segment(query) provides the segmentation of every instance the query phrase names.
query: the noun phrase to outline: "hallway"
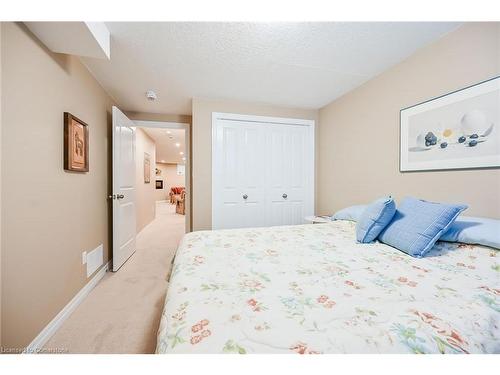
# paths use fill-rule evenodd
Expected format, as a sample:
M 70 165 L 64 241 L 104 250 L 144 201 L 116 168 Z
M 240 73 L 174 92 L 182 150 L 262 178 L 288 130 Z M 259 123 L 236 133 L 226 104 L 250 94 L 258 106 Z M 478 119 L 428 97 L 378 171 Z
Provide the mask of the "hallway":
M 176 214 L 174 205 L 164 202 L 156 202 L 156 219 L 146 226 L 137 237 L 137 249 L 135 253 L 117 273 L 108 272 L 100 282 L 51 339 L 46 343 L 45 348 L 56 348 L 66 350 L 70 353 L 153 353 L 156 346 L 156 336 L 168 283 L 166 279 L 178 244 L 184 234 L 185 216 Z

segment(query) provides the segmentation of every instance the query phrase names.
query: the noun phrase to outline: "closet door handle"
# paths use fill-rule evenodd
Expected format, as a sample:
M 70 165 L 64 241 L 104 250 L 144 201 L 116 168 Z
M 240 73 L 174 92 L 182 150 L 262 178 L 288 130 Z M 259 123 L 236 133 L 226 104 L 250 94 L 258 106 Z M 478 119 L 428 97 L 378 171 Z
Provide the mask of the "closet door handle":
M 287 198 L 287 194 L 285 193 L 282 195 L 283 199 L 286 199 Z
M 242 196 L 245 201 L 248 197 L 248 196 L 249 195 L 245 194 Z
M 123 199 L 124 197 L 124 195 L 122 194 L 117 194 L 116 198 L 117 196 L 117 199 Z

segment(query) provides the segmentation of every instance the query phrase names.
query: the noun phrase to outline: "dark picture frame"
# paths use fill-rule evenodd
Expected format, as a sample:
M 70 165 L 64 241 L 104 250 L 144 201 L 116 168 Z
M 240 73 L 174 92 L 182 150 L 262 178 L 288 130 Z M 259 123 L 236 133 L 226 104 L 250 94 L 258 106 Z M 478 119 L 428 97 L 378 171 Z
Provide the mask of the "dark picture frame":
M 163 180 L 156 180 L 156 189 L 163 189 Z
M 67 171 L 84 173 L 89 171 L 89 133 L 88 124 L 68 112 L 64 112 L 64 153 L 63 157 L 64 163 L 64 169 Z

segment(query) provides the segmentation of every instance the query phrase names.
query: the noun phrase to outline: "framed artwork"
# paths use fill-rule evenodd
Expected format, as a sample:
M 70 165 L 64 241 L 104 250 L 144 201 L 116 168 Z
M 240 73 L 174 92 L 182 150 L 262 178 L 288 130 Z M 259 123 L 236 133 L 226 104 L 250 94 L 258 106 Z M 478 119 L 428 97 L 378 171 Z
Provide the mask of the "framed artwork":
M 500 167 L 500 76 L 495 78 L 479 83 L 404 109 L 400 110 L 400 172 L 415 171 Z
M 163 189 L 163 180 L 156 180 L 156 189 Z
M 68 171 L 77 172 L 89 172 L 89 138 L 88 125 L 68 112 L 64 112 L 64 169 Z
M 150 183 L 151 179 L 150 177 L 151 173 L 150 155 L 148 153 L 144 153 L 144 183 Z
M 183 164 L 177 164 L 177 169 L 176 171 L 177 175 L 182 176 L 186 175 L 185 174 L 185 165 Z

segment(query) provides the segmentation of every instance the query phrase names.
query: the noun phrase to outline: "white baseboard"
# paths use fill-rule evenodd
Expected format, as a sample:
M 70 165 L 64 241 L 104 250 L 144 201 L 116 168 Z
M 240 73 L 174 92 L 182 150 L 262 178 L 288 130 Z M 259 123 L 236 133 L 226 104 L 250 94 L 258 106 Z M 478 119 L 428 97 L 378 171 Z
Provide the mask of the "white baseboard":
M 76 308 L 80 305 L 90 292 L 99 282 L 105 275 L 108 270 L 110 269 L 111 261 L 110 261 L 100 269 L 96 274 L 73 298 L 52 320 L 24 350 L 23 353 L 28 354 L 39 353 L 43 347 L 48 341 L 68 318 Z

